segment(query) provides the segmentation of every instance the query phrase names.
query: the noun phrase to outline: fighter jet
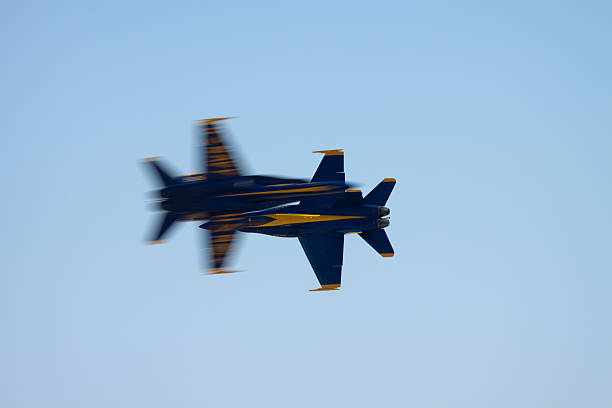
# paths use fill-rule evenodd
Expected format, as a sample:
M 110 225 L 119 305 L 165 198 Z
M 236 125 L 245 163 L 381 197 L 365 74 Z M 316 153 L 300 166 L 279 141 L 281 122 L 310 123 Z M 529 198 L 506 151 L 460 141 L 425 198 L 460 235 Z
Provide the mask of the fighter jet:
M 376 251 L 383 257 L 393 257 L 394 251 L 384 230 L 391 222 L 385 217 L 391 213 L 385 205 L 397 181 L 392 178 L 385 178 L 364 198 L 360 190 L 349 190 L 339 197 L 315 197 L 304 199 L 297 205 L 284 206 L 210 221 L 199 226 L 213 231 L 219 229 L 258 233 L 282 237 L 297 237 L 313 269 L 321 287 L 312 291 L 338 290 L 341 284 L 341 273 L 343 261 L 344 234 L 357 233 Z M 311 181 L 312 183 L 333 181 L 344 182 L 342 150 L 325 151 L 325 156 Z
M 242 175 L 236 161 L 224 140 L 224 134 L 218 122 L 230 118 L 211 118 L 199 122 L 204 148 L 203 172 L 178 176 L 171 174 L 159 158 L 143 159 L 163 187 L 156 192 L 159 202 L 159 206 L 164 212 L 155 233 L 150 239 L 149 244 L 161 243 L 172 225 L 177 221 L 199 221 L 208 220 L 219 225 L 220 220 L 247 212 L 259 210 L 314 197 L 327 198 L 342 195 L 347 186 L 343 180 L 326 180 L 310 182 L 300 179 L 258 175 Z M 229 273 L 223 267 L 225 260 L 234 238 L 235 230 L 228 231 L 221 228 L 211 233 L 209 246 L 212 250 L 212 266 L 211 273 Z

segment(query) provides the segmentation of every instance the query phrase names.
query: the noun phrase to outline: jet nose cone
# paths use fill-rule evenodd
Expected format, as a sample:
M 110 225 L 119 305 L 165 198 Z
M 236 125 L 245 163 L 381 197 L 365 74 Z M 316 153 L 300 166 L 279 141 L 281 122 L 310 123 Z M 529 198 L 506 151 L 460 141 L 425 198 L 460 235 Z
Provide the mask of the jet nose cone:
M 389 215 L 390 213 L 390 209 L 382 206 L 378 208 L 378 215 L 379 217 L 383 217 Z

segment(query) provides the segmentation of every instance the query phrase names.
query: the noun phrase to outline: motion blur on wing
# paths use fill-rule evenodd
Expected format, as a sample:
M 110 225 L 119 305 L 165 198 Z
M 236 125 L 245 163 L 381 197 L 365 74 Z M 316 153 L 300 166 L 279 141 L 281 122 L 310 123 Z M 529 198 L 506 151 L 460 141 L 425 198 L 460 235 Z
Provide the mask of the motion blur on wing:
M 158 200 L 158 206 L 163 212 L 148 243 L 154 244 L 163 242 L 169 231 L 177 221 L 210 221 L 209 233 L 205 239 L 210 249 L 210 272 L 215 274 L 232 272 L 224 267 L 237 230 L 233 221 L 245 213 L 269 208 L 301 200 L 316 198 L 320 200 L 332 200 L 344 194 L 347 187 L 343 179 L 325 179 L 308 181 L 300 179 L 258 175 L 243 175 L 228 145 L 224 140 L 224 133 L 220 122 L 228 118 L 213 118 L 200 121 L 198 125 L 202 138 L 203 152 L 200 164 L 201 172 L 184 175 L 176 175 L 171 173 L 160 158 L 151 158 L 143 160 L 161 187 L 156 193 Z
M 358 233 L 377 253 L 384 257 L 393 257 L 394 251 L 384 230 L 391 222 L 385 217 L 391 213 L 385 205 L 396 183 L 395 179 L 385 178 L 364 198 L 360 190 L 348 190 L 339 196 L 329 197 L 311 197 L 303 199 L 299 204 L 279 207 L 221 219 L 211 220 L 199 227 L 213 231 L 218 228 L 222 228 L 284 237 L 297 237 L 315 273 L 321 286 L 313 291 L 336 290 L 340 288 L 343 258 L 344 234 Z M 325 155 L 310 183 L 334 182 L 344 183 L 344 167 L 343 152 L 339 150 L 320 151 Z

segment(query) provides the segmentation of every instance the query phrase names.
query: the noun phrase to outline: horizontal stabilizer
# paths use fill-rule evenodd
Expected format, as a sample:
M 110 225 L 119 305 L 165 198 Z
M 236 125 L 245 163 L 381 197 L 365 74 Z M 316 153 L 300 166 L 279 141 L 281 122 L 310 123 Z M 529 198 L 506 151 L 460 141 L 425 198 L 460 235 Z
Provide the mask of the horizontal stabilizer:
M 393 178 L 384 178 L 364 199 L 364 204 L 369 204 L 381 206 L 385 205 L 397 181 Z
M 376 251 L 383 257 L 391 257 L 394 255 L 394 251 L 388 238 L 384 230 L 382 229 L 375 230 L 371 230 L 365 231 L 359 235 Z
M 174 184 L 174 177 L 170 175 L 170 174 L 162 163 L 160 158 L 149 158 L 147 159 L 142 159 L 143 163 L 146 163 L 153 173 L 161 182 L 166 187 Z
M 164 243 L 163 239 L 172 225 L 178 220 L 178 214 L 171 212 L 166 212 L 163 219 L 158 225 L 157 232 L 155 236 L 154 236 L 152 240 L 148 241 L 148 244 L 153 244 Z

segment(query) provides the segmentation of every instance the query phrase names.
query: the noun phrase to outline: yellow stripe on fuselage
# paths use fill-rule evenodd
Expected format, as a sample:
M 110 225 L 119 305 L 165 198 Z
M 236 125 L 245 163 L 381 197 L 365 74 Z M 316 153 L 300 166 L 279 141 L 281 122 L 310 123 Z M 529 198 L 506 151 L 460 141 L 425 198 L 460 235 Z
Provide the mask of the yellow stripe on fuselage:
M 273 218 L 273 220 L 259 226 L 261 227 L 282 226 L 296 224 L 311 223 L 342 220 L 364 218 L 364 216 L 354 216 L 332 215 L 306 214 L 266 214 L 267 217 Z
M 224 195 L 220 197 L 230 197 L 250 195 L 273 194 L 292 193 L 315 192 L 329 191 L 336 188 L 333 186 L 317 186 L 315 187 L 298 188 L 292 189 L 287 189 L 268 191 L 250 192 Z

